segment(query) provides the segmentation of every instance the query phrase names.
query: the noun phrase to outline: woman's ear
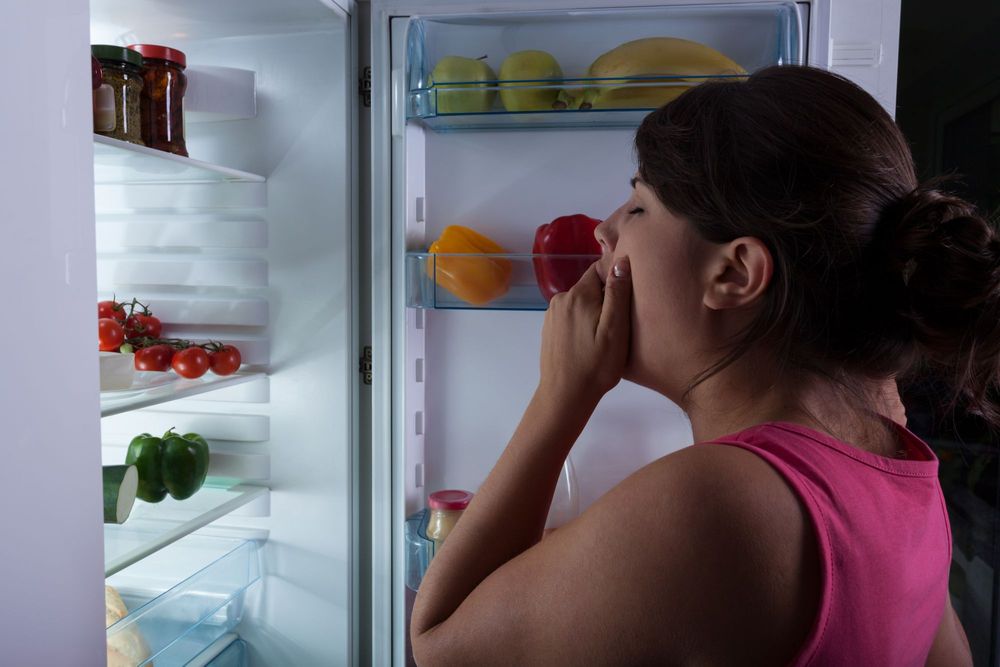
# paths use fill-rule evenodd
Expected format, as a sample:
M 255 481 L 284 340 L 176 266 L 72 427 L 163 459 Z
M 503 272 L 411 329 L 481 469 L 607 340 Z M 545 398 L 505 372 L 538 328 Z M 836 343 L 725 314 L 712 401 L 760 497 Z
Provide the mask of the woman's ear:
M 770 252 L 764 243 L 755 237 L 740 237 L 727 243 L 718 245 L 712 255 L 708 264 L 707 282 L 703 299 L 704 306 L 714 310 L 739 308 L 753 303 L 763 294 L 770 283 L 773 272 L 773 260 Z

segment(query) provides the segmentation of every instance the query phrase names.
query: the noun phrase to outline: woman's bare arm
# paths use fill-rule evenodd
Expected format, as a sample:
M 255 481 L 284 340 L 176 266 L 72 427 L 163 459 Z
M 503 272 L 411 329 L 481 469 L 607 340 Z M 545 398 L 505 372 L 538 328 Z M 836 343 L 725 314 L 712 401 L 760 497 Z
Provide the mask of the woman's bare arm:
M 927 667 L 972 667 L 973 663 L 970 646 L 966 634 L 959 618 L 953 608 L 949 596 L 944 614 L 926 662 Z

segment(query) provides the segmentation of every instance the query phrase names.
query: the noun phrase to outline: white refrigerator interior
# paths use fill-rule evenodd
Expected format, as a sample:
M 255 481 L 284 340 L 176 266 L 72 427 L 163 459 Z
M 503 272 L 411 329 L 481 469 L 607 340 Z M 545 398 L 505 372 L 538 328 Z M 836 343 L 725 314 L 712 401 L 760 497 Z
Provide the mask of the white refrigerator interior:
M 27 603 L 0 632 L 17 647 L 37 645 L 16 664 L 104 664 L 105 642 L 131 642 L 138 632 L 156 665 L 206 664 L 237 638 L 251 664 L 351 664 L 356 647 L 354 493 L 357 396 L 357 292 L 354 142 L 354 27 L 351 16 L 336 2 L 93 0 L 70 1 L 12 8 L 4 41 L 26 51 L 42 35 L 58 44 L 38 64 L 18 68 L 18 94 L 41 103 L 5 107 L 6 126 L 25 130 L 11 135 L 3 179 L 19 197 L 5 196 L 14 233 L 3 251 L 6 284 L 27 300 L 64 316 L 73 326 L 34 337 L 55 375 L 38 374 L 38 355 L 26 355 L 3 388 L 18 446 L 3 489 L 10 508 L 20 499 L 40 496 L 43 511 L 8 529 L 18 551 L 2 556 L 8 573 L 46 571 L 45 594 L 31 594 L 39 577 L 6 576 L 3 598 Z M 168 44 L 188 56 L 187 159 L 92 135 L 88 44 L 126 45 L 136 43 Z M 114 296 L 148 303 L 170 337 L 231 342 L 241 350 L 244 365 L 237 377 L 166 384 L 126 395 L 99 393 L 92 336 L 94 301 Z M 129 615 L 105 632 L 100 620 L 101 538 L 98 464 L 122 464 L 130 437 L 145 431 L 158 434 L 168 428 L 205 435 L 212 451 L 206 487 L 186 501 L 138 502 L 128 523 L 104 528 L 104 573 L 128 606 Z M 44 496 L 37 490 L 39 476 L 25 473 L 48 461 Z M 58 406 L 59 419 L 45 418 L 44 405 Z
M 895 2 L 631 3 L 627 9 L 591 2 L 495 2 L 488 8 L 461 2 L 373 2 L 373 249 L 373 348 L 376 359 L 393 358 L 392 387 L 376 372 L 373 390 L 373 534 L 392 537 L 372 543 L 373 653 L 377 659 L 401 665 L 410 661 L 407 635 L 415 569 L 413 545 L 402 535 L 405 519 L 425 506 L 430 492 L 455 487 L 475 492 L 499 457 L 536 385 L 542 312 L 529 260 L 511 256 L 514 277 L 508 294 L 480 308 L 465 304 L 434 283 L 435 259 L 422 255 L 447 225 L 465 225 L 487 235 L 510 253 L 531 253 L 535 228 L 560 216 L 580 213 L 603 219 L 626 200 L 636 166 L 632 146 L 634 131 L 645 112 L 628 110 L 507 113 L 498 102 L 487 112 L 456 113 L 437 105 L 443 94 L 427 77 L 437 61 L 448 54 L 483 59 L 496 73 L 508 54 L 523 49 L 545 49 L 557 59 L 566 77 L 584 77 L 593 59 L 622 43 L 643 37 L 670 36 L 697 41 L 719 50 L 750 71 L 769 64 L 809 63 L 834 69 L 863 85 L 891 110 L 894 103 L 899 4 Z M 583 512 L 594 500 L 644 464 L 691 443 L 690 425 L 677 407 L 652 392 L 624 382 L 606 397 L 572 451 L 572 508 Z

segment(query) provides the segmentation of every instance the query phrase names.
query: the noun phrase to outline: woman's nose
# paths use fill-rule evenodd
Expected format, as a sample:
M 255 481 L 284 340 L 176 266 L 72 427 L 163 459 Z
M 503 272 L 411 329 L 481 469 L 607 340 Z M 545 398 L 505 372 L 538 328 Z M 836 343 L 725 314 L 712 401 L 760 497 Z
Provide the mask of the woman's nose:
M 609 254 L 614 251 L 617 241 L 617 226 L 616 224 L 619 213 L 617 210 L 596 227 L 594 233 L 596 239 L 600 245 L 602 250 L 602 254 Z

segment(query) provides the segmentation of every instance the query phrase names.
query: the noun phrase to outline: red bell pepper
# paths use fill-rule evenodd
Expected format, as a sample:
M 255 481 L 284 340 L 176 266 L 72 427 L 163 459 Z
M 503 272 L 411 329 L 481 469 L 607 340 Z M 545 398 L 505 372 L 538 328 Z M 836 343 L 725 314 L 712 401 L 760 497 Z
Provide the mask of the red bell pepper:
M 537 256 L 533 258 L 535 275 L 540 290 L 548 302 L 557 293 L 569 290 L 583 275 L 591 264 L 596 261 L 601 253 L 601 247 L 594 234 L 596 227 L 603 221 L 580 214 L 558 217 L 550 223 L 541 225 L 536 232 L 532 252 Z M 558 258 L 551 255 L 579 255 L 580 257 Z

